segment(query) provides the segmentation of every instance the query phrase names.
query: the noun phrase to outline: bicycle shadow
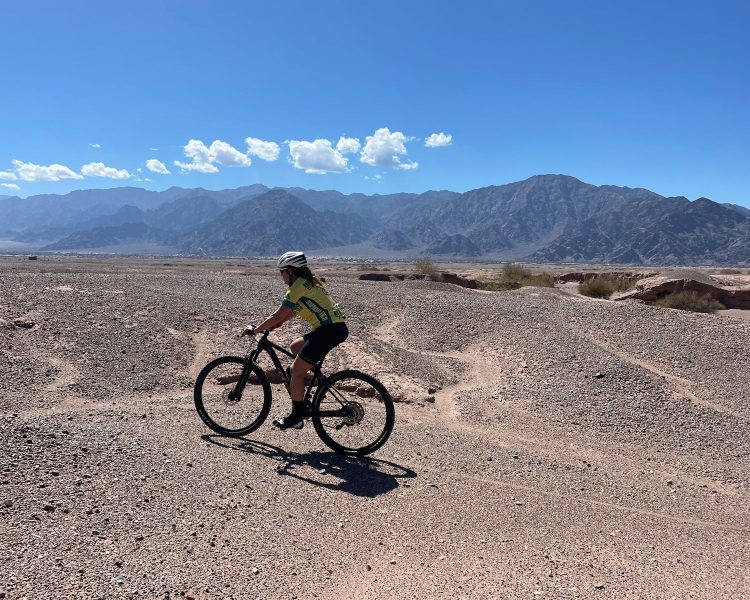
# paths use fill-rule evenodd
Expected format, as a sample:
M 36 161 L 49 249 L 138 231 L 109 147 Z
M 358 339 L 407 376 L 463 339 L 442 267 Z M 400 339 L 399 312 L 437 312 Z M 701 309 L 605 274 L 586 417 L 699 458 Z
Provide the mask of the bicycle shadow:
M 366 457 L 356 457 L 316 451 L 301 454 L 286 451 L 275 446 L 262 442 L 240 438 L 228 438 L 224 436 L 204 434 L 200 437 L 205 441 L 227 449 L 263 456 L 283 463 L 276 468 L 277 474 L 289 476 L 316 486 L 357 496 L 372 498 L 389 492 L 399 487 L 398 479 L 414 479 L 418 474 L 410 468 L 388 461 Z M 322 477 L 314 478 L 300 472 L 295 472 L 297 468 L 307 470 L 314 469 Z M 328 481 L 332 476 L 337 481 Z

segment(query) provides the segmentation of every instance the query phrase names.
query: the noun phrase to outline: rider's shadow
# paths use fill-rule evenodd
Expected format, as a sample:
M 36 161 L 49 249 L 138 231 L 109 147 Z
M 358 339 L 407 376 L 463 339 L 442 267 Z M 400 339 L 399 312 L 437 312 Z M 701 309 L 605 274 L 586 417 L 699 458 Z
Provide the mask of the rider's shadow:
M 314 451 L 304 454 L 288 452 L 266 443 L 238 438 L 228 438 L 216 435 L 203 435 L 202 439 L 213 444 L 230 449 L 268 457 L 281 463 L 276 470 L 277 474 L 289 476 L 314 485 L 359 496 L 372 498 L 398 488 L 398 480 L 415 478 L 417 474 L 413 470 L 393 462 L 365 457 L 355 457 Z M 316 471 L 321 478 L 309 476 L 310 469 Z M 337 481 L 329 481 L 332 476 Z

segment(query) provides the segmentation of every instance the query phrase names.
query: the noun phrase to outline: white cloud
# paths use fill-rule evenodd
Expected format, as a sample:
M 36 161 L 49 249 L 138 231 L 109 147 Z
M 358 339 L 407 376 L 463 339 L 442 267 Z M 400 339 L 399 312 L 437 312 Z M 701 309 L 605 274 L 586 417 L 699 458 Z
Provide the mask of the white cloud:
M 15 167 L 19 178 L 25 181 L 58 181 L 62 179 L 83 179 L 83 176 L 73 171 L 67 167 L 57 163 L 46 166 L 37 165 L 32 163 L 25 163 L 19 160 L 13 160 L 12 163 Z
M 98 149 L 101 148 L 101 145 L 97 143 L 91 143 L 88 145 L 92 148 Z
M 142 173 L 143 169 L 140 167 L 139 167 L 135 170 L 139 173 Z
M 279 145 L 271 141 L 265 141 L 255 138 L 249 137 L 245 139 L 248 146 L 248 154 L 255 156 L 265 161 L 274 161 L 278 159 L 280 153 L 280 149 Z
M 219 169 L 213 165 L 209 163 L 184 163 L 180 161 L 174 161 L 174 165 L 179 167 L 185 172 L 190 171 L 194 171 L 207 174 L 211 173 L 215 173 L 219 172 Z
M 433 133 L 425 139 L 425 146 L 431 148 L 448 146 L 452 144 L 452 135 L 441 132 L 437 133 Z
M 144 181 L 146 182 L 150 182 L 153 181 L 149 178 L 144 178 Z
M 159 151 L 159 148 L 157 147 L 152 147 L 151 146 L 150 151 L 155 151 L 153 152 Z
M 405 143 L 412 140 L 414 138 L 408 138 L 401 132 L 396 131 L 391 133 L 388 128 L 382 128 L 375 131 L 374 135 L 366 137 L 366 142 L 362 150 L 360 157 L 360 161 L 371 166 L 390 166 L 397 169 L 408 170 L 418 168 L 418 162 L 410 162 L 402 163 L 400 157 L 407 154 Z
M 17 180 L 17 176 L 15 173 L 8 171 L 0 171 L 0 180 Z
M 349 138 L 341 136 L 338 141 L 336 145 L 336 149 L 342 154 L 354 154 L 360 151 L 361 146 L 360 142 L 358 138 Z
M 215 140 L 209 148 L 200 140 L 191 139 L 184 147 L 184 154 L 193 161 L 186 163 L 174 161 L 175 165 L 186 171 L 195 171 L 203 173 L 215 173 L 220 170 L 214 165 L 247 167 L 251 166 L 251 160 L 244 154 L 237 150 L 229 144 L 220 140 Z
M 11 183 L 0 183 L 0 187 L 5 188 L 16 190 L 20 190 L 20 188 L 17 184 Z
M 245 154 L 239 151 L 226 142 L 215 140 L 211 145 L 209 149 L 214 161 L 220 165 L 225 166 L 249 167 L 251 164 L 251 159 Z
M 160 161 L 156 159 L 150 159 L 146 161 L 146 166 L 149 171 L 165 175 L 170 173 L 166 166 Z M 138 172 L 143 172 L 139 167 Z
M 81 167 L 81 174 L 91 177 L 100 177 L 120 180 L 125 179 L 129 179 L 131 176 L 127 170 L 110 167 L 105 166 L 102 162 L 92 162 Z
M 317 139 L 311 142 L 294 140 L 287 141 L 291 157 L 291 162 L 295 168 L 302 169 L 307 173 L 320 174 L 325 174 L 329 172 L 347 172 L 348 160 L 332 146 L 332 141 L 325 139 Z

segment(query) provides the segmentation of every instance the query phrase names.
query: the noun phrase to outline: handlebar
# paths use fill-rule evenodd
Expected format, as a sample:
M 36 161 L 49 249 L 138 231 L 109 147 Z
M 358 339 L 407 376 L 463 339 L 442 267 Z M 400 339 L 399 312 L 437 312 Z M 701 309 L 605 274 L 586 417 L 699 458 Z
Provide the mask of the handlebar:
M 245 330 L 241 336 L 248 335 L 252 336 L 254 339 L 260 332 L 262 335 L 262 337 L 267 337 L 272 330 L 273 329 L 267 329 L 261 332 L 257 330 L 255 326 L 251 324 L 247 324 Z

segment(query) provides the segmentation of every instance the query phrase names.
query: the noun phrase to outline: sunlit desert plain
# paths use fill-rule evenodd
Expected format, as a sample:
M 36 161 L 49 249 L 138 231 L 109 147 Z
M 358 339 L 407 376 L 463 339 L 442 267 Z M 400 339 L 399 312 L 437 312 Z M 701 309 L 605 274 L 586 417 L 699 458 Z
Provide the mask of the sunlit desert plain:
M 576 294 L 570 285 L 491 292 L 423 280 L 385 281 L 359 280 L 364 267 L 351 263 L 320 263 L 317 270 L 349 316 L 350 338 L 326 360 L 329 370 L 351 366 L 377 375 L 396 399 L 396 427 L 388 443 L 370 457 L 354 458 L 331 454 L 309 425 L 299 432 L 273 430 L 270 420 L 289 411 L 283 386 L 274 385 L 274 403 L 267 424 L 243 439 L 223 438 L 209 431 L 194 412 L 192 384 L 203 365 L 217 355 L 246 353 L 252 341 L 237 336 L 246 324 L 259 321 L 277 307 L 285 289 L 272 262 L 42 257 L 0 258 L 0 598 L 718 598 L 750 597 L 750 462 L 750 323 L 739 310 L 702 315 L 635 302 L 594 299 Z M 306 329 L 297 321 L 272 334 L 286 344 Z M 453 271 L 474 276 L 487 266 L 458 265 Z

